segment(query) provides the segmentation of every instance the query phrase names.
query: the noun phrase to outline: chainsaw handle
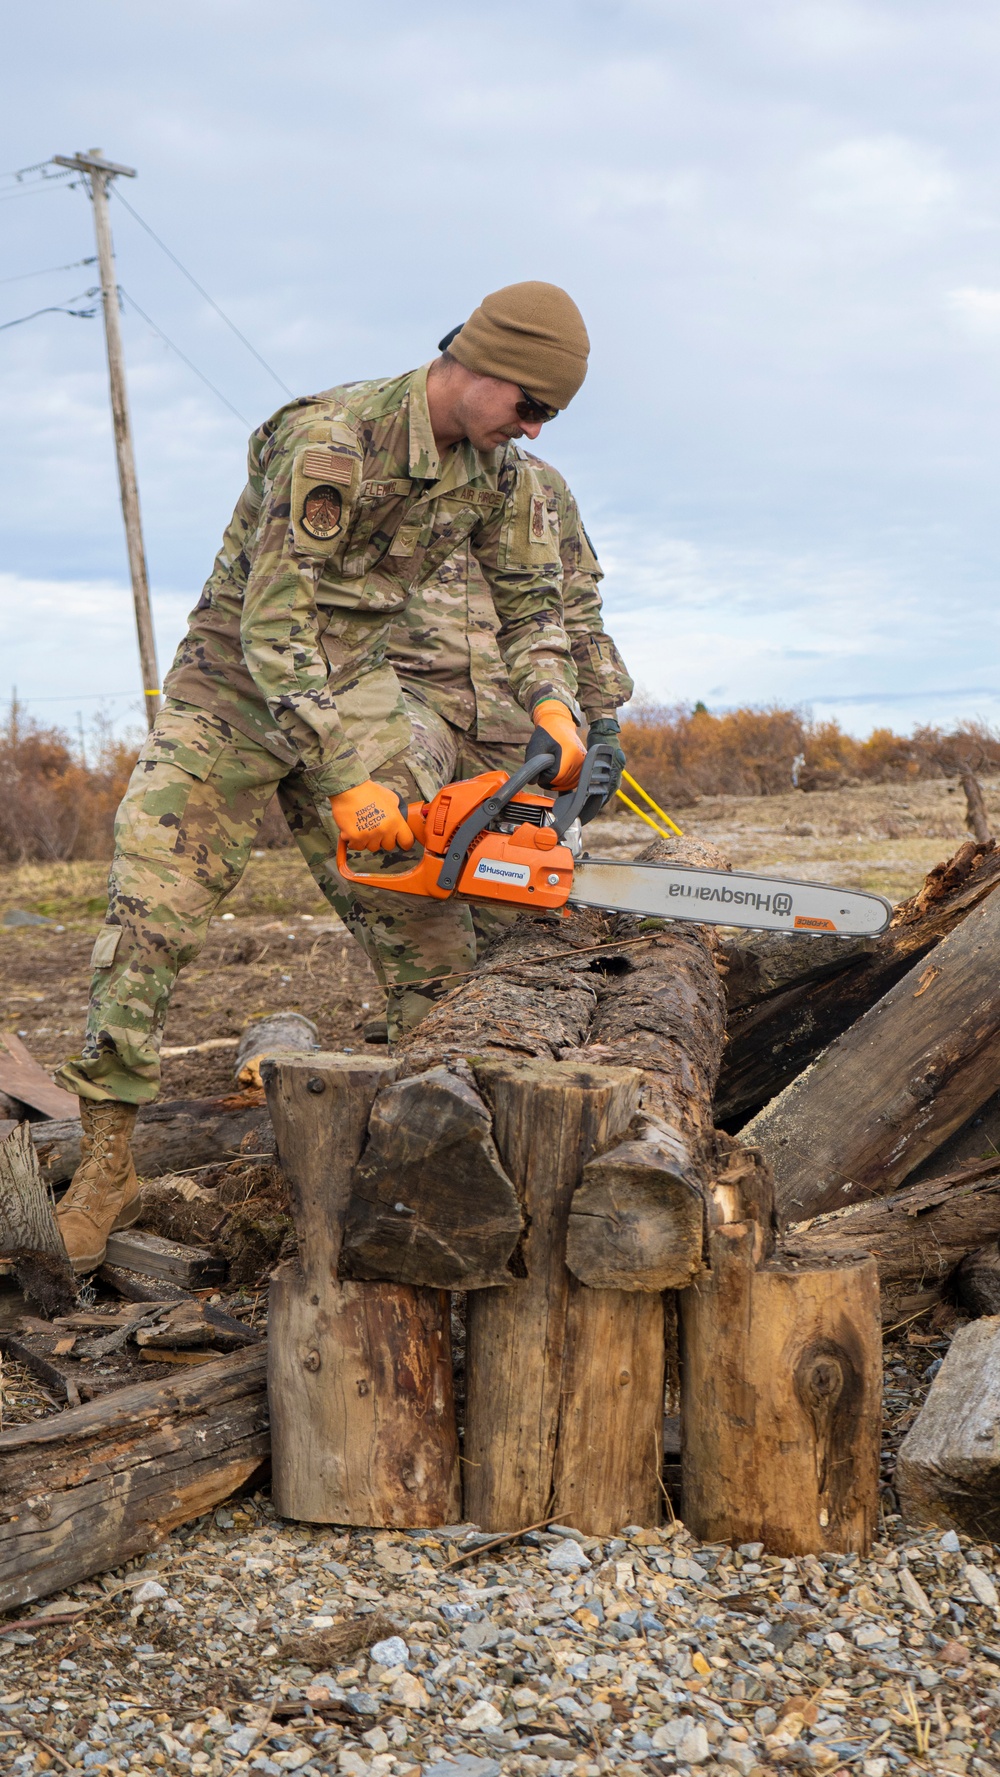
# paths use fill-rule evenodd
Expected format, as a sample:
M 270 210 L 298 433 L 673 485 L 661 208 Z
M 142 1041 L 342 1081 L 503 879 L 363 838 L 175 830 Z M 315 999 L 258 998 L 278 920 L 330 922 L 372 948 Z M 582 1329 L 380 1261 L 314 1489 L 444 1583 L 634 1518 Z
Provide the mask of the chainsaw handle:
M 428 878 L 437 860 L 425 852 L 411 871 L 390 877 L 360 873 L 353 871 L 347 861 L 347 843 L 343 835 L 339 835 L 337 850 L 337 869 L 345 881 L 367 887 L 384 889 L 388 885 L 395 891 L 426 895 L 430 892 Z M 423 805 L 414 803 L 413 808 L 420 809 Z

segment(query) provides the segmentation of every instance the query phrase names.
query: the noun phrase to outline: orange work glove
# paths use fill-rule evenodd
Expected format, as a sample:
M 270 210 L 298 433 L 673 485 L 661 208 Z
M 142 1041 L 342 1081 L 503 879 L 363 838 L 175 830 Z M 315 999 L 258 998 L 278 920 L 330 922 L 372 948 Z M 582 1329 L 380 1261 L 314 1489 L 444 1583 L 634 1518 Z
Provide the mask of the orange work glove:
M 586 757 L 586 749 L 580 740 L 572 714 L 565 704 L 555 699 L 543 699 L 534 707 L 533 716 L 536 730 L 526 750 L 526 759 L 550 749 L 556 756 L 557 765 L 538 780 L 543 786 L 563 790 L 574 788 L 579 780 L 581 767 Z
M 410 850 L 414 843 L 414 836 L 406 821 L 402 807 L 396 794 L 372 780 L 367 781 L 330 798 L 332 814 L 349 849 L 375 851 Z

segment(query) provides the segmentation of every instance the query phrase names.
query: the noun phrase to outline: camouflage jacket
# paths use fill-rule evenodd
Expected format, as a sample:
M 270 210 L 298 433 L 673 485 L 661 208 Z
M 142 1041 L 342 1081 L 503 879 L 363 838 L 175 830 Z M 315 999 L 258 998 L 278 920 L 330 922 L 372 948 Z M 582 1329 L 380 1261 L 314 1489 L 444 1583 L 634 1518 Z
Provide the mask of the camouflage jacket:
M 485 579 L 468 545 L 463 545 L 417 591 L 390 630 L 389 658 L 403 684 L 455 726 L 483 741 L 523 742 L 530 738 L 531 724 L 512 694 L 496 639 L 497 617 Z M 545 495 L 551 525 L 558 540 L 563 573 L 563 618 L 576 668 L 579 703 L 588 722 L 613 713 L 633 695 L 633 682 L 614 643 L 604 630 L 598 586 L 603 574 L 581 520 L 578 505 L 562 475 L 546 462 L 514 445 L 517 455 L 532 467 Z
M 561 616 L 561 560 L 547 500 L 533 466 L 512 446 L 479 454 L 465 441 L 438 454 L 427 405 L 427 366 L 392 380 L 355 383 L 289 403 L 251 435 L 248 480 L 163 689 L 170 698 L 210 710 L 307 772 L 315 794 L 335 794 L 364 780 L 409 739 L 400 685 L 386 657 L 390 626 L 419 586 L 466 542 L 480 566 L 497 615 L 499 646 L 514 693 L 525 708 L 552 694 L 574 705 L 576 674 Z

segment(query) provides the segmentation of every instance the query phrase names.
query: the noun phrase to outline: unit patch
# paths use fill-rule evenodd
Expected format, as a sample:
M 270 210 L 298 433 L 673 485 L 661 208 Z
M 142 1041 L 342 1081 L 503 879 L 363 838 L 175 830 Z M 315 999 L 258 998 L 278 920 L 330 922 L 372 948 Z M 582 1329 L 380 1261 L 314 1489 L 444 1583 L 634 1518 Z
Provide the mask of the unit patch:
M 342 498 L 337 488 L 327 483 L 313 488 L 306 494 L 303 504 L 301 519 L 302 528 L 313 538 L 324 541 L 334 538 L 341 528 Z
M 545 497 L 540 495 L 532 495 L 530 505 L 529 533 L 532 542 L 541 544 L 548 543 L 551 535 L 551 530 L 547 503 Z

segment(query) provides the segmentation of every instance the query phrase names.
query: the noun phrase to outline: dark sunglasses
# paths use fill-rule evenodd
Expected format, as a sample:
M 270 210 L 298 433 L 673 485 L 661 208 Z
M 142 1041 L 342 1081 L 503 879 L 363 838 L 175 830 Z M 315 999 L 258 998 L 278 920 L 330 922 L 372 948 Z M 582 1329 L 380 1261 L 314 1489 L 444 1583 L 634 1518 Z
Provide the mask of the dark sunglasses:
M 558 414 L 560 410 L 543 403 L 534 398 L 522 387 L 518 385 L 520 392 L 524 399 L 516 404 L 515 410 L 519 419 L 531 423 L 546 423 L 552 421 Z

